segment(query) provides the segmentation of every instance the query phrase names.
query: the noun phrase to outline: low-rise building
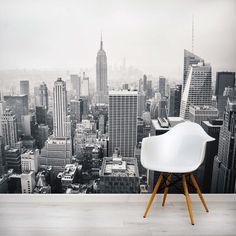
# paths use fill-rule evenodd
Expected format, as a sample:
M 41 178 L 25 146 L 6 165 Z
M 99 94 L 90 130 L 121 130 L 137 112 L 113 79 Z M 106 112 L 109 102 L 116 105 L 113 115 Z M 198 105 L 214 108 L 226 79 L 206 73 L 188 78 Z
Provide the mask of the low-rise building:
M 25 172 L 21 174 L 21 186 L 22 192 L 23 194 L 27 194 L 32 193 L 35 187 L 35 172 L 33 171 L 27 171 L 29 172 Z
M 189 120 L 193 122 L 197 123 L 201 125 L 201 122 L 204 121 L 208 121 L 213 119 L 217 119 L 219 115 L 218 109 L 214 107 L 210 106 L 190 106 L 189 109 Z
M 140 189 L 139 174 L 137 160 L 136 158 L 128 157 L 124 157 L 120 156 L 119 152 L 116 148 L 115 152 L 112 157 L 105 157 L 103 160 L 100 176 L 100 192 L 103 193 L 139 193 Z
M 38 172 L 38 164 L 39 150 L 37 149 L 35 150 L 25 150 L 21 155 L 21 162 L 22 172 L 26 171 L 30 171 L 31 170 L 37 172 Z
M 78 178 L 78 174 L 80 170 L 81 172 L 82 166 L 77 164 L 77 163 L 73 164 L 67 164 L 65 167 L 64 171 L 61 175 L 61 178 L 62 188 L 66 189 L 64 188 L 66 188 L 70 185 L 74 183 Z
M 9 169 L 13 169 L 15 173 L 21 173 L 21 154 L 19 149 L 15 148 L 11 148 L 8 146 L 5 147 L 5 153 L 4 151 L 5 157 L 5 159 L 7 164 L 7 168 Z
M 39 157 L 39 166 L 42 168 L 46 169 L 48 165 L 53 167 L 53 168 L 56 172 L 60 172 L 64 170 L 64 168 L 66 165 L 71 163 L 72 153 L 72 144 L 71 139 L 66 138 L 62 139 L 57 138 L 49 137 L 47 141 L 45 143 L 45 147 L 41 150 L 41 154 Z

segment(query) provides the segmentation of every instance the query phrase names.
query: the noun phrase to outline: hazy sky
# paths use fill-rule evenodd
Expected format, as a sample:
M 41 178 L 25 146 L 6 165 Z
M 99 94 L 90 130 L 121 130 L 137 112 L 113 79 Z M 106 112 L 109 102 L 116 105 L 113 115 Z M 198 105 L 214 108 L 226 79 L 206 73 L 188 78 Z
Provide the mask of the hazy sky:
M 231 70 L 236 71 L 236 0 L 200 0 L 196 1 L 184 0 L 119 0 L 115 1 L 109 0 L 31 0 L 0 0 L 0 69 L 30 69 L 34 68 L 63 69 L 93 67 L 95 64 L 96 54 L 99 48 L 100 32 L 103 32 L 104 47 L 107 54 L 109 65 L 121 65 L 125 57 L 127 66 L 134 66 L 140 69 L 145 73 L 156 75 L 165 75 L 171 77 L 177 77 L 182 75 L 183 65 L 183 52 L 184 48 L 191 50 L 191 43 L 192 13 L 195 17 L 195 53 L 211 63 L 214 71 L 221 70 Z

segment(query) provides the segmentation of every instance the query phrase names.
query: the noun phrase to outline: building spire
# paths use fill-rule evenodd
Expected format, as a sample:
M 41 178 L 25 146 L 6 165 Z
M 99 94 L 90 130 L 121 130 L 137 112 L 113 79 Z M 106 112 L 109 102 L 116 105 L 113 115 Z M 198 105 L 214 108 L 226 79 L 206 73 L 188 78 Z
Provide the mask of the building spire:
M 192 16 L 192 53 L 194 53 L 194 13 Z
M 100 46 L 100 50 L 104 49 L 103 48 L 102 33 L 102 30 L 101 32 L 101 37 Z

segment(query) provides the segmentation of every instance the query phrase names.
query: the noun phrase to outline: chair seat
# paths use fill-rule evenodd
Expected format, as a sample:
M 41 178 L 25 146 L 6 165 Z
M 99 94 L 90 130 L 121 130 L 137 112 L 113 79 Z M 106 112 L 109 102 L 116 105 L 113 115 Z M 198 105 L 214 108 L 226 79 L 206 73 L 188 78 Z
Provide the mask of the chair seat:
M 151 164 L 153 165 L 145 164 L 142 165 L 146 168 L 150 170 L 166 173 L 189 173 L 195 171 L 198 167 L 198 165 L 192 166 L 183 166 L 183 165 L 181 162 L 179 165 L 171 166 L 167 164 L 163 163 L 158 163 L 158 161 L 154 163 Z

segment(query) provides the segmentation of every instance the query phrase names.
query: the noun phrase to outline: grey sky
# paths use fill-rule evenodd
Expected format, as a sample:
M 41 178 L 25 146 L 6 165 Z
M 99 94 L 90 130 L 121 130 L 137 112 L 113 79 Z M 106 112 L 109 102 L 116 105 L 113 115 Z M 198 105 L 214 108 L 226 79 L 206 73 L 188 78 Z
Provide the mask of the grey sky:
M 211 63 L 214 70 L 231 70 L 236 71 L 236 0 L 201 0 L 197 1 L 167 0 L 163 1 L 153 0 L 119 0 L 115 1 L 109 0 L 86 1 L 72 0 L 0 0 L 0 69 L 62 68 L 71 69 L 69 68 L 94 67 L 96 54 L 99 47 L 100 31 L 103 31 L 104 46 L 108 57 L 108 64 L 112 65 L 116 64 L 120 65 L 125 56 L 127 64 L 137 67 L 147 74 L 164 75 L 171 77 L 178 77 L 182 75 L 183 53 L 184 48 L 191 50 L 191 26 L 192 14 L 195 14 L 195 53 Z

